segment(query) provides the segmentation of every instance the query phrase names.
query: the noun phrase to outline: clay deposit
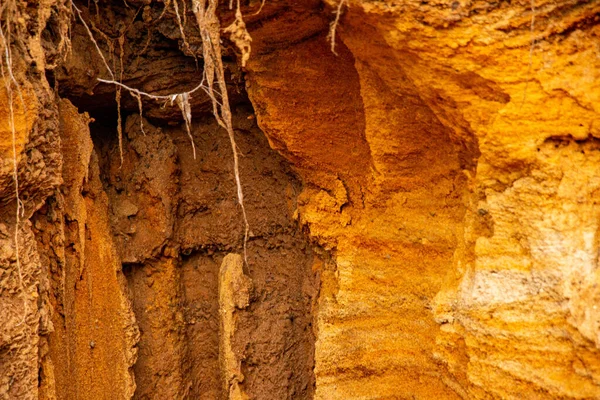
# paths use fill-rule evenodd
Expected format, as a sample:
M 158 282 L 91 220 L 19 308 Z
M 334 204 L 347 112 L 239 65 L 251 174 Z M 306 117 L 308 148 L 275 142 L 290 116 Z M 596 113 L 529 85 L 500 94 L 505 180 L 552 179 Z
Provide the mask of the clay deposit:
M 600 399 L 600 274 L 599 270 L 600 194 L 600 2 L 593 0 L 475 1 L 459 0 L 303 0 L 220 2 L 213 0 L 43 0 L 4 0 L 0 5 L 2 68 L 0 95 L 0 399 L 265 399 Z

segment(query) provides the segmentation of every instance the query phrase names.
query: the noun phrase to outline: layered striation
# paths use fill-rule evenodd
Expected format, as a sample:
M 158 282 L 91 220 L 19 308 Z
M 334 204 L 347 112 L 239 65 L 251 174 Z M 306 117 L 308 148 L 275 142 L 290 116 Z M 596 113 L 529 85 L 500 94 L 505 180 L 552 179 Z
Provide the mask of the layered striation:
M 316 398 L 514 398 L 598 398 L 596 290 L 598 212 L 596 186 L 598 91 L 597 3 L 559 1 L 516 4 L 456 2 L 363 2 L 349 2 L 337 28 L 336 56 L 327 53 L 325 22 L 318 36 L 311 32 L 311 24 L 295 19 L 297 26 L 306 25 L 306 36 L 284 47 L 269 50 L 249 63 L 248 88 L 263 129 L 275 147 L 284 153 L 308 184 L 300 196 L 299 217 L 310 229 L 311 235 L 335 256 L 322 265 L 322 289 L 317 313 Z M 269 41 L 258 28 L 253 34 L 259 46 Z M 318 136 L 319 146 L 309 144 Z
M 0 398 L 41 399 L 107 398 L 398 399 L 600 399 L 600 301 L 598 264 L 600 132 L 600 4 L 596 1 L 544 0 L 512 2 L 354 0 L 343 2 L 335 37 L 328 36 L 339 2 L 306 0 L 274 2 L 250 2 L 242 8 L 252 39 L 252 55 L 244 69 L 234 63 L 235 47 L 226 45 L 225 63 L 251 231 L 247 264 L 229 253 L 243 253 L 243 229 L 234 189 L 229 140 L 212 119 L 206 95 L 192 96 L 194 121 L 189 130 L 198 152 L 195 159 L 178 108 L 143 101 L 144 117 L 135 98 L 122 95 L 122 154 L 119 145 L 114 87 L 96 81 L 107 74 L 82 24 L 73 25 L 67 41 L 68 4 L 62 1 L 14 2 L 22 17 L 11 66 L 18 86 L 0 95 Z M 189 53 L 201 44 L 185 8 L 180 31 L 176 12 L 157 2 L 133 0 L 80 7 L 101 39 L 99 45 L 128 85 L 162 95 L 197 85 L 203 63 Z M 234 18 L 224 3 L 220 10 L 224 26 Z

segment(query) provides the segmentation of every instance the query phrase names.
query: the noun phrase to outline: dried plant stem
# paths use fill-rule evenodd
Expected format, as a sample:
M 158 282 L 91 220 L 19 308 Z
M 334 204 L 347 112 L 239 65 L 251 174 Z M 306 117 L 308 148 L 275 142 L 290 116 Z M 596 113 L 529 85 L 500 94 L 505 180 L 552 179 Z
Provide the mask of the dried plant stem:
M 216 12 L 218 5 L 218 0 L 192 0 L 192 10 L 199 28 L 201 38 L 204 64 L 203 75 L 201 83 L 190 91 L 168 95 L 153 95 L 125 85 L 120 81 L 116 80 L 96 42 L 91 31 L 83 19 L 80 11 L 73 5 L 110 74 L 112 80 L 98 79 L 99 82 L 115 85 L 130 92 L 137 99 L 141 116 L 142 106 L 141 97 L 145 97 L 155 100 L 164 100 L 177 104 L 181 111 L 192 146 L 194 158 L 196 158 L 195 146 L 191 132 L 191 122 L 192 118 L 190 103 L 191 94 L 201 89 L 209 96 L 213 107 L 213 114 L 218 124 L 227 131 L 233 153 L 234 167 L 234 173 L 238 202 L 241 208 L 244 224 L 244 238 L 243 243 L 244 259 L 247 264 L 247 244 L 249 236 L 250 228 L 244 203 L 244 198 L 239 169 L 239 155 L 234 132 L 228 97 L 220 46 L 220 25 Z M 242 52 L 242 65 L 246 61 L 249 55 L 251 38 L 247 32 L 241 15 L 240 4 L 238 0 L 235 21 L 227 30 L 231 33 L 233 39 Z M 189 49 L 179 13 L 178 6 L 174 4 L 177 21 L 185 47 Z M 169 1 L 164 4 L 166 8 L 174 1 Z
M 178 4 L 178 0 L 173 0 L 173 5 L 177 20 L 178 25 L 184 46 L 189 53 L 192 53 L 185 35 L 184 29 L 185 21 L 182 25 L 182 19 L 180 15 Z M 184 22 L 185 20 L 185 1 L 183 2 L 184 6 Z
M 244 199 L 239 170 L 239 159 L 228 98 L 220 45 L 220 24 L 216 12 L 218 5 L 218 0 L 192 0 L 192 9 L 196 19 L 203 45 L 204 77 L 208 88 L 207 92 L 213 104 L 213 114 L 219 125 L 227 131 L 230 140 L 234 162 L 234 175 L 236 184 L 238 201 L 242 211 L 243 220 L 245 225 L 243 246 L 244 258 L 247 265 L 247 245 L 250 228 L 244 203 Z M 217 83 L 223 101 L 219 104 L 215 96 L 214 86 Z M 239 12 L 239 1 L 236 13 Z
M 255 15 L 259 15 L 262 10 L 265 4 L 266 0 L 261 0 L 261 3 L 259 9 L 253 14 Z
M 120 161 L 122 167 L 124 161 L 123 152 L 123 139 L 122 124 L 121 101 L 121 88 L 117 87 L 115 95 L 117 106 L 117 127 L 119 147 Z M 123 65 L 124 37 L 124 33 L 119 39 L 120 52 L 119 57 L 120 64 L 119 69 L 119 80 L 122 81 L 123 77 Z
M 83 18 L 81 14 L 81 10 L 77 8 L 72 0 L 71 0 L 71 4 L 77 13 L 79 19 L 87 31 L 88 35 L 95 47 L 105 66 L 109 74 L 114 81 L 115 77 L 108 63 L 99 47 L 97 42 L 94 37 L 94 36 L 89 27 Z

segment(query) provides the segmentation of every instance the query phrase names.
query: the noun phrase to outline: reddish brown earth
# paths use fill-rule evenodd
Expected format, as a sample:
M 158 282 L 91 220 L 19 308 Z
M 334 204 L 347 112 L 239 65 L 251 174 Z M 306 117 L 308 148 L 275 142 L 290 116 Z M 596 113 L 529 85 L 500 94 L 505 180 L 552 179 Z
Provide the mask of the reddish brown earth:
M 227 133 L 214 119 L 209 97 L 200 90 L 190 96 L 195 157 L 180 110 L 172 101 L 143 99 L 142 113 L 136 98 L 97 80 L 110 78 L 99 50 L 119 82 L 158 96 L 188 91 L 200 82 L 205 64 L 191 0 L 0 1 L 2 72 L 0 91 L 0 399 L 532 399 L 600 399 L 600 270 L 598 266 L 600 227 L 600 46 L 600 1 L 545 0 L 499 2 L 455 0 L 349 0 L 342 4 L 334 54 L 328 35 L 338 0 L 240 1 L 253 52 L 243 68 L 239 50 L 224 30 L 220 41 L 250 232 L 244 264 L 244 224 L 236 193 L 232 149 Z M 223 28 L 234 21 L 234 11 L 222 0 L 216 12 Z M 73 5 L 78 7 L 97 43 L 93 42 Z
M 197 148 L 197 159 L 193 159 L 189 138 L 182 128 L 157 128 L 144 120 L 145 137 L 140 131 L 139 116 L 133 115 L 127 118 L 124 163 L 122 167 L 113 127 L 100 127 L 91 130 L 100 156 L 101 175 L 111 204 L 110 217 L 133 300 L 133 308 L 140 331 L 138 360 L 133 368 L 139 398 L 221 398 L 218 345 L 219 335 L 218 270 L 224 255 L 231 252 L 242 252 L 240 216 L 235 197 L 228 139 L 210 119 L 194 125 L 192 130 Z M 314 336 L 312 329 L 311 309 L 317 290 L 317 276 L 312 272 L 313 252 L 306 238 L 292 218 L 296 195 L 301 189 L 298 180 L 282 158 L 269 149 L 265 138 L 257 128 L 252 110 L 246 106 L 236 108 L 235 121 L 239 149 L 242 153 L 241 174 L 247 199 L 246 206 L 252 231 L 248 247 L 249 265 L 247 273 L 254 285 L 249 308 L 239 311 L 234 343 L 235 351 L 242 356 L 245 379 L 242 386 L 251 398 L 310 398 L 313 390 Z
M 0 355 L 3 380 L 2 397 L 81 398 L 226 398 L 220 361 L 219 269 L 225 254 L 243 252 L 243 225 L 235 194 L 232 151 L 226 133 L 217 126 L 204 95 L 195 95 L 191 102 L 194 112 L 192 131 L 197 152 L 195 160 L 178 108 L 155 103 L 145 104 L 142 133 L 137 102 L 130 95 L 123 95 L 123 164 L 120 159 L 114 86 L 97 83 L 96 78 L 107 73 L 82 23 L 73 23 L 70 54 L 47 73 L 48 82 L 63 99 L 45 123 L 60 134 L 60 142 L 45 133 L 50 149 L 29 140 L 31 150 L 53 159 L 37 170 L 49 175 L 38 184 L 25 176 L 21 177 L 21 198 L 40 209 L 31 215 L 32 228 L 19 234 L 22 240 L 37 240 L 37 252 L 20 256 L 26 272 L 32 263 L 28 257 L 38 257 L 43 268 L 27 278 L 39 282 L 42 319 L 24 336 L 3 337 Z M 241 154 L 240 169 L 251 231 L 247 249 L 248 263 L 244 268 L 252 283 L 249 306 L 236 311 L 231 347 L 240 362 L 243 379 L 240 386 L 249 399 L 312 398 L 314 391 L 314 339 L 312 311 L 318 292 L 318 273 L 313 270 L 315 249 L 293 215 L 302 184 L 287 162 L 271 148 L 258 126 L 235 61 L 226 61 L 237 146 Z M 201 73 L 195 60 L 179 51 L 172 10 L 159 24 L 145 23 L 146 16 L 135 19 L 139 9 L 107 1 L 100 9 L 77 3 L 94 32 L 101 30 L 118 45 L 118 36 L 125 32 L 123 47 L 124 83 L 152 93 L 172 93 L 196 85 Z M 4 352 L 4 345 L 18 344 L 20 339 L 30 347 L 16 356 Z M 27 388 L 33 381 L 39 346 L 39 396 Z M 157 19 L 163 6 L 155 5 L 144 11 Z M 119 48 L 109 63 L 120 71 Z M 28 340 L 36 329 L 40 333 L 40 344 Z M 22 309 L 16 296 L 8 309 Z M 45 38 L 56 35 L 51 20 Z M 63 168 L 53 175 L 52 162 Z M 32 186 L 40 200 L 29 194 L 28 187 Z M 99 39 L 100 46 L 107 51 L 106 40 Z M 3 215 L 10 217 L 10 207 L 6 207 Z

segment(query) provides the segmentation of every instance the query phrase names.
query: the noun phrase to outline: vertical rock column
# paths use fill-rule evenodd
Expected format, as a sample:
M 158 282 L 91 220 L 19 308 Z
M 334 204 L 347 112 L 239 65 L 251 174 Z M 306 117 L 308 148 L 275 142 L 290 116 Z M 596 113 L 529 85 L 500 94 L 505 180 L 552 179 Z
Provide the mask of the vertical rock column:
M 245 379 L 241 370 L 241 355 L 234 352 L 232 343 L 236 330 L 236 310 L 248 307 L 250 300 L 250 293 L 252 286 L 251 280 L 243 273 L 243 258 L 237 254 L 228 254 L 223 260 L 220 268 L 219 279 L 219 304 L 220 326 L 220 360 L 225 394 L 226 392 L 229 400 L 243 400 L 248 398 L 239 384 Z
M 52 318 L 57 331 L 49 336 L 50 358 L 55 360 L 55 384 L 57 398 L 72 399 L 84 397 L 90 399 L 103 399 L 109 397 L 127 399 L 131 398 L 135 389 L 135 383 L 131 369 L 136 359 L 136 344 L 139 336 L 118 255 L 109 224 L 108 211 L 108 201 L 99 178 L 97 158 L 93 150 L 88 125 L 88 116 L 80 115 L 71 103 L 63 99 L 60 104 L 60 113 L 62 148 L 65 162 L 63 173 L 65 183 L 64 198 L 57 194 L 64 206 L 63 213 L 55 224 L 46 227 L 46 231 L 53 230 L 59 235 L 63 230 L 64 254 L 64 276 L 60 277 L 56 297 L 61 299 L 63 313 L 55 313 Z

